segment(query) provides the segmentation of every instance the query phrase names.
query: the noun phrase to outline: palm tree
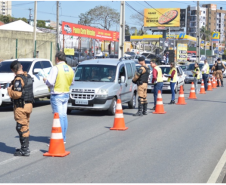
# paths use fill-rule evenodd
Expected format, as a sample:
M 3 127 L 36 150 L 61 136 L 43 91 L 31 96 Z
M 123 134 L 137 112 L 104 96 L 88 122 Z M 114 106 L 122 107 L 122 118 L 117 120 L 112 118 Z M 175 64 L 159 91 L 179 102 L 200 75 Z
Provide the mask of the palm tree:
M 204 48 L 206 48 L 206 40 L 209 41 L 209 39 L 210 41 L 209 36 L 211 36 L 211 32 L 204 26 L 200 29 L 200 37 L 203 41 L 204 39 Z

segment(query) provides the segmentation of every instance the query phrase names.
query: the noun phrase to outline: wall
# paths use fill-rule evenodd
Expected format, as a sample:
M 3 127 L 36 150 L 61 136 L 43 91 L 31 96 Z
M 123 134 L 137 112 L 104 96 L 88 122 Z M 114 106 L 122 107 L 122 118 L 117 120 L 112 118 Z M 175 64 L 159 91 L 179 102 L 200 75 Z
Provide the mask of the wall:
M 0 61 L 13 58 L 16 58 L 16 39 L 18 39 L 17 54 L 17 58 L 33 58 L 33 33 L 31 32 L 10 31 L 7 30 L 0 30 Z M 54 59 L 55 53 L 55 34 L 49 33 L 36 33 L 36 51 L 39 51 L 39 56 L 38 54 L 37 58 L 41 58 L 50 59 L 52 56 L 53 63 L 55 63 Z M 51 41 L 52 43 L 52 52 L 50 57 L 51 45 Z

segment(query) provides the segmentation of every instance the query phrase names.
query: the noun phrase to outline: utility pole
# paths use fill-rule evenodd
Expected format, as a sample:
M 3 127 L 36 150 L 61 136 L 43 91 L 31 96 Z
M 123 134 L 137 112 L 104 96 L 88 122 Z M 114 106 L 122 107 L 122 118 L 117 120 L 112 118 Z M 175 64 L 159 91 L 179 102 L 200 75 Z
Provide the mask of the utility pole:
M 33 57 L 36 58 L 36 24 L 37 10 L 37 1 L 35 1 L 34 4 L 34 24 L 33 29 L 34 27 L 33 32 Z
M 29 14 L 29 23 L 31 26 L 31 16 L 32 18 L 31 10 L 33 9 L 29 8 L 30 13 Z
M 56 6 L 56 13 L 57 11 L 56 17 L 57 15 L 56 20 L 56 27 L 57 25 L 56 34 L 56 52 L 58 52 L 59 43 L 58 45 L 59 37 L 59 1 L 55 2 L 57 3 Z
M 124 53 L 124 47 L 125 31 L 125 1 L 121 1 L 120 16 L 120 31 L 119 35 L 120 33 L 119 38 L 119 52 L 118 56 L 119 58 L 123 57 Z
M 197 44 L 196 48 L 197 46 L 196 51 L 196 62 L 198 62 L 199 64 L 200 58 L 200 29 L 199 25 L 200 21 L 200 17 L 199 13 L 200 15 L 199 6 L 199 1 L 197 1 L 197 27 L 196 36 Z

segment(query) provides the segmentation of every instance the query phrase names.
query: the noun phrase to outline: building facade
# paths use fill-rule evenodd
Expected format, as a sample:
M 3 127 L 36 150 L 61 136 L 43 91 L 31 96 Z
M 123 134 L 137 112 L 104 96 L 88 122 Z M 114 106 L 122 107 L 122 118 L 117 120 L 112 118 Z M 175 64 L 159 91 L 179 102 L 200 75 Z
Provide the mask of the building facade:
M 5 16 L 9 15 L 12 16 L 12 2 L 10 1 L 0 1 L 0 15 L 4 15 Z
M 215 4 L 203 4 L 201 8 L 200 6 L 200 20 L 199 24 L 200 30 L 203 26 L 212 33 L 213 32 L 220 32 L 220 42 L 221 42 L 225 41 L 226 29 L 225 30 L 226 20 L 226 10 L 223 10 L 221 6 L 220 9 L 217 9 L 217 5 Z M 187 26 L 186 30 L 188 35 L 190 35 L 194 37 L 196 37 L 197 27 L 197 7 L 193 7 L 189 6 L 187 8 Z

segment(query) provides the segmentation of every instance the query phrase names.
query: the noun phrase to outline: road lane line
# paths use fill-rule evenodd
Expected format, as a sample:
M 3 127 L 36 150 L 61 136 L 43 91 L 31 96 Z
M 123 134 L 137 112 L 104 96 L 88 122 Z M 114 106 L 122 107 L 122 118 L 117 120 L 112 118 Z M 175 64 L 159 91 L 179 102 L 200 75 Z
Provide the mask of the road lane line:
M 9 163 L 18 159 L 21 159 L 17 156 L 14 157 L 9 159 L 8 159 L 4 161 L 0 162 L 0 166 L 5 164 Z M 39 151 L 40 150 L 33 150 L 33 152 L 32 150 L 30 154 L 33 154 Z
M 211 175 L 208 181 L 206 182 L 209 183 L 216 183 L 220 175 L 223 168 L 226 163 L 226 150 L 225 150 L 222 156 L 214 170 Z

